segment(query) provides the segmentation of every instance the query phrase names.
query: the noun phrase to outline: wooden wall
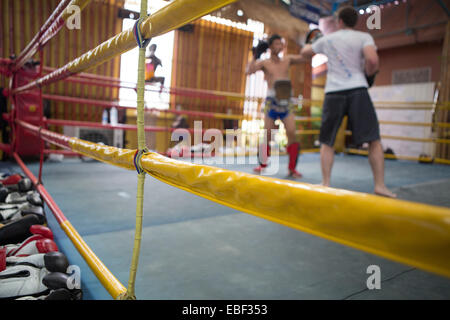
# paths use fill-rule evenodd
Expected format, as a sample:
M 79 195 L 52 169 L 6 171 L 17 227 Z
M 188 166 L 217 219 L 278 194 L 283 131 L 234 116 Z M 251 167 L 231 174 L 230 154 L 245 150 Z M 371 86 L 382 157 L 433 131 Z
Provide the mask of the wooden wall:
M 431 81 L 436 82 L 440 81 L 441 63 L 443 44 L 442 40 L 436 41 L 393 48 L 381 50 L 378 51 L 380 59 L 380 71 L 376 79 L 376 86 L 392 85 L 393 73 L 398 70 L 402 70 L 422 68 L 431 68 Z
M 172 87 L 178 87 L 230 92 L 244 95 L 246 82 L 245 69 L 248 62 L 253 40 L 253 33 L 248 31 L 201 19 L 194 22 L 192 31 L 183 31 L 179 30 L 175 32 L 172 79 Z M 208 97 L 191 97 L 172 95 L 171 102 L 171 109 L 181 105 L 182 110 L 190 110 L 237 114 L 243 115 L 243 101 L 238 99 L 216 99 Z M 223 128 L 223 120 L 206 120 L 205 127 Z M 193 118 L 188 118 L 189 126 L 193 128 Z
M 55 67 L 60 67 L 118 33 L 122 31 L 122 19 L 118 19 L 118 8 L 123 6 L 123 0 L 114 1 L 108 0 L 94 0 L 81 12 L 81 29 L 69 30 L 65 25 L 54 38 L 50 40 L 44 49 L 44 66 Z M 33 37 L 58 5 L 59 1 L 55 0 L 0 0 L 0 57 L 7 58 L 13 54 L 17 56 Z M 105 88 L 60 82 L 44 87 L 43 92 L 45 93 L 77 97 L 107 100 L 116 100 L 118 96 L 118 89 Z M 101 121 L 102 109 L 80 104 L 68 104 L 52 101 L 50 105 L 51 117 L 87 121 Z M 120 56 L 87 71 L 94 74 L 116 77 L 119 77 L 120 69 Z M 0 87 L 8 87 L 8 78 L 0 76 Z M 62 128 L 52 128 L 61 132 Z M 37 53 L 35 59 L 39 58 Z

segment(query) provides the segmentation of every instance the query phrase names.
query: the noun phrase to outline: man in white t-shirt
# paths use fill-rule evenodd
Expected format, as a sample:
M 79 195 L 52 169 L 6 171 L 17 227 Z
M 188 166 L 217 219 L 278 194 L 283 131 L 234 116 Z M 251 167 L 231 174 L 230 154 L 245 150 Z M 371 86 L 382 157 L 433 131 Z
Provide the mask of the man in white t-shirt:
M 379 125 L 376 113 L 367 89 L 369 85 L 367 79 L 378 71 L 379 59 L 374 41 L 371 34 L 354 30 L 358 19 L 358 12 L 352 6 L 344 6 L 337 11 L 336 17 L 339 28 L 334 32 L 322 37 L 310 44 L 305 45 L 301 52 L 304 57 L 311 57 L 315 54 L 325 54 L 328 59 L 328 69 L 320 134 L 321 150 L 322 183 L 325 187 L 330 185 L 331 170 L 334 162 L 334 147 L 335 138 L 344 116 L 347 115 L 352 132 L 353 141 L 357 146 L 369 142 L 369 160 L 373 173 L 375 186 L 374 190 L 375 194 L 390 197 L 397 197 L 384 184 L 384 154 L 380 140 Z

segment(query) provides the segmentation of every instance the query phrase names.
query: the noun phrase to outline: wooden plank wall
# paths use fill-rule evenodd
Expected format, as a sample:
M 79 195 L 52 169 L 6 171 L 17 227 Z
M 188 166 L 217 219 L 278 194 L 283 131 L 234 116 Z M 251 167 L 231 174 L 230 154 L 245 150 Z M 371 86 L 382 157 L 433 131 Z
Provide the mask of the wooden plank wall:
M 245 91 L 246 78 L 245 71 L 253 41 L 253 33 L 248 31 L 210 21 L 199 19 L 193 23 L 193 31 L 176 30 L 172 72 L 172 87 L 178 87 L 231 92 L 244 95 Z M 189 110 L 236 114 L 243 115 L 243 100 L 219 100 L 211 98 L 188 97 L 172 95 L 171 100 L 171 108 L 179 106 L 184 110 Z M 203 127 L 223 129 L 224 125 L 224 120 L 203 119 Z M 193 117 L 188 117 L 189 126 L 193 128 Z
M 118 19 L 118 8 L 122 7 L 124 0 L 113 1 L 109 0 L 94 0 L 81 12 L 81 29 L 70 30 L 64 26 L 56 36 L 50 40 L 44 49 L 44 65 L 55 68 L 60 67 L 109 38 L 122 31 L 122 19 Z M 17 56 L 33 37 L 58 5 L 59 0 L 0 0 L 0 57 L 7 58 L 13 54 Z M 60 82 L 45 87 L 43 91 L 45 93 L 77 97 L 107 100 L 118 100 L 118 89 L 106 88 Z M 68 104 L 52 101 L 50 107 L 52 118 L 80 120 L 87 121 L 101 121 L 102 108 L 89 107 L 83 104 Z M 94 74 L 116 77 L 120 77 L 120 56 L 87 71 Z M 1 76 L 0 81 L 0 87 L 8 87 L 8 78 Z M 62 128 L 53 127 L 50 129 L 62 132 Z M 38 54 L 33 58 L 38 59 Z

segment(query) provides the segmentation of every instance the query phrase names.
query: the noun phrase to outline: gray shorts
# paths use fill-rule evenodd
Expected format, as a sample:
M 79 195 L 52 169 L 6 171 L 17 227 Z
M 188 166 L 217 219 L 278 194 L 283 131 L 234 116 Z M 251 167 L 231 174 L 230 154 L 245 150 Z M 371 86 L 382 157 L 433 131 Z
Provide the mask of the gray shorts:
M 352 132 L 352 137 L 354 145 L 361 145 L 366 142 L 376 141 L 380 139 L 379 125 L 375 109 L 368 92 L 367 88 L 356 88 L 356 89 L 327 93 L 325 96 L 322 115 L 322 122 L 319 140 L 322 143 L 333 147 L 335 142 L 336 136 L 344 116 L 347 115 L 349 128 Z

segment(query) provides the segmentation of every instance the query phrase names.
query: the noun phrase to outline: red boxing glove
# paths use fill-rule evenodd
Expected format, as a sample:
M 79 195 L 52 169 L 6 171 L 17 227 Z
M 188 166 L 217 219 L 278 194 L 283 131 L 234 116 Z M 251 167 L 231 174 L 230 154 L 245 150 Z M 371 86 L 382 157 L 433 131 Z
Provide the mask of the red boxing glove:
M 7 245 L 5 246 L 7 251 L 7 256 L 13 256 L 22 257 L 40 253 L 45 253 L 54 251 L 58 251 L 58 248 L 56 244 L 53 240 L 44 238 L 42 235 L 34 235 L 19 244 Z
M 40 235 L 44 237 L 45 238 L 53 240 L 54 239 L 52 231 L 47 227 L 40 225 L 32 225 L 30 228 L 30 232 L 35 235 Z

